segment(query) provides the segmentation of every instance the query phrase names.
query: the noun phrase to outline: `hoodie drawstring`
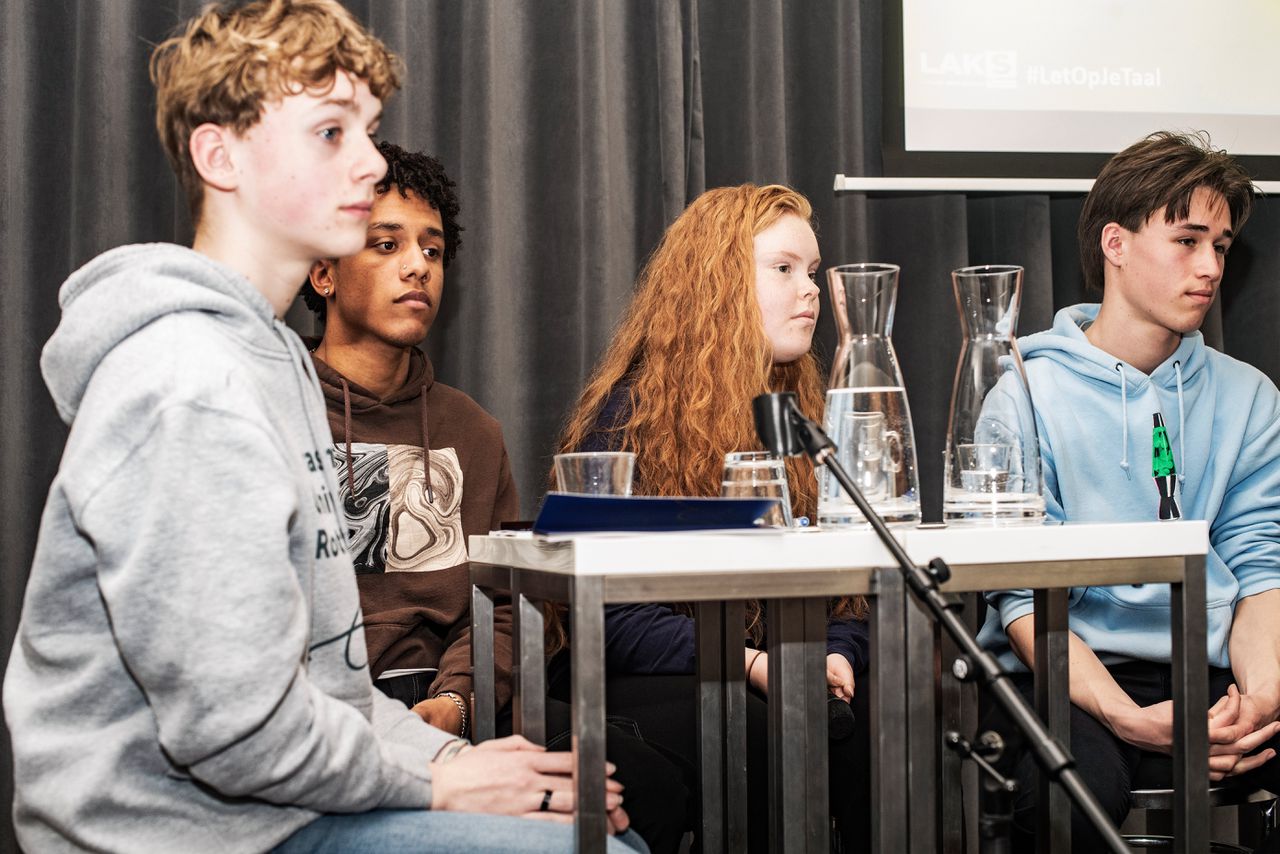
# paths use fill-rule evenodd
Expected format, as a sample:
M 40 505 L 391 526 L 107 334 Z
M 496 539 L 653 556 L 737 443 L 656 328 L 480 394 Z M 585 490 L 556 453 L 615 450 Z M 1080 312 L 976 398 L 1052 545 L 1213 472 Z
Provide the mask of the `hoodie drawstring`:
M 1127 391 L 1127 381 L 1122 362 L 1116 362 L 1115 367 L 1120 376 L 1122 396 L 1122 457 L 1119 464 L 1120 468 L 1125 472 L 1127 478 L 1131 479 L 1130 465 L 1127 458 L 1128 450 Z
M 1185 479 L 1184 469 L 1186 465 L 1184 420 L 1183 383 L 1179 359 L 1174 363 L 1177 391 L 1177 395 L 1179 414 L 1179 457 L 1176 465 L 1178 482 L 1181 486 Z
M 354 498 L 356 494 L 353 471 L 353 463 L 351 433 L 352 425 L 350 392 L 346 379 L 340 377 L 340 381 L 343 392 L 344 412 L 344 433 L 346 457 L 346 467 L 348 494 Z
M 429 445 L 427 408 L 427 386 L 423 384 L 420 399 L 421 434 L 425 483 L 428 504 L 434 504 L 434 493 L 432 483 L 432 472 L 431 457 Z
M 343 393 L 344 415 L 344 432 L 346 455 L 346 470 L 348 491 L 353 497 L 356 493 L 353 470 L 353 460 L 351 436 L 352 426 L 351 399 L 348 381 L 340 375 L 339 379 Z M 428 503 L 434 504 L 434 494 L 431 475 L 432 470 L 427 421 L 427 386 L 423 384 L 421 394 L 420 418 L 426 495 Z

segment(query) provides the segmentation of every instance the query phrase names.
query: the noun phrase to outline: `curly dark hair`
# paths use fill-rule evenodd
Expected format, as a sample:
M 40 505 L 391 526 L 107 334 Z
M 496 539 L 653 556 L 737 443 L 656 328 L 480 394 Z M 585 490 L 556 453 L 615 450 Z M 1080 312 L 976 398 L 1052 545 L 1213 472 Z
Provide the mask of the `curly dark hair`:
M 444 236 L 443 265 L 446 270 L 461 246 L 460 232 L 464 230 L 457 220 L 460 209 L 453 180 L 449 178 L 440 162 L 433 157 L 419 152 L 409 152 L 391 142 L 381 141 L 376 145 L 387 163 L 387 175 L 374 187 L 378 195 L 386 193 L 394 186 L 403 198 L 407 198 L 409 190 L 427 202 L 440 213 Z M 308 279 L 303 283 L 300 292 L 307 306 L 322 322 L 325 318 L 326 310 L 325 300 L 313 290 Z

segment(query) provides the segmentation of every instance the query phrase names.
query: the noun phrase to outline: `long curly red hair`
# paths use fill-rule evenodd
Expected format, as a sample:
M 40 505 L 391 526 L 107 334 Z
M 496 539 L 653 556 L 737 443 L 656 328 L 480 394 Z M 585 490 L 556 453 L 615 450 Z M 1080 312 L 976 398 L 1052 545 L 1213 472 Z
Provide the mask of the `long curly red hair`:
M 559 452 L 578 450 L 589 435 L 604 428 L 618 436 L 609 446 L 636 453 L 633 491 L 640 495 L 711 496 L 719 495 L 724 456 L 731 451 L 760 449 L 750 404 L 757 395 L 772 391 L 795 391 L 802 412 L 820 422 L 825 400 L 825 381 L 812 350 L 791 363 L 774 364 L 755 290 L 754 237 L 789 213 L 812 224 L 812 209 L 806 197 L 785 186 L 746 184 L 705 191 L 671 224 L 639 277 L 635 293 L 601 361 L 589 379 L 557 443 Z M 790 458 L 787 463 L 793 514 L 816 519 L 817 485 L 812 463 L 806 458 Z M 612 392 L 621 385 L 629 387 L 630 403 L 618 424 L 599 425 L 600 414 Z M 867 604 L 860 598 L 840 600 L 835 610 L 842 615 L 864 616 Z M 759 640 L 758 603 L 750 603 L 751 633 Z
M 584 389 L 562 433 L 558 450 L 575 450 L 595 429 L 602 408 L 613 390 L 625 381 L 630 391 L 629 415 L 620 423 L 607 426 L 618 433 L 617 449 L 637 452 L 634 492 L 653 495 L 718 496 L 725 453 L 759 448 L 750 407 L 754 396 L 770 391 L 795 391 L 805 414 L 821 419 L 826 385 L 812 352 L 793 362 L 775 366 L 755 292 L 754 237 L 787 213 L 811 221 L 811 206 L 802 195 L 782 185 L 743 185 L 705 191 L 671 224 L 640 275 L 633 298 L 603 358 Z M 797 457 L 787 462 L 794 514 L 815 517 L 817 490 L 812 464 Z

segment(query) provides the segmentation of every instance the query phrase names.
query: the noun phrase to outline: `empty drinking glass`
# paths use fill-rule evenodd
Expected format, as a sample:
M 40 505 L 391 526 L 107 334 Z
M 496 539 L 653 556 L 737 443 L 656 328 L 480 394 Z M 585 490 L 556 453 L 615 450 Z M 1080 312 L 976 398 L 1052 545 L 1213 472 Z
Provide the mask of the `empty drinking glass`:
M 785 461 L 765 451 L 729 452 L 725 457 L 721 493 L 722 497 L 749 498 L 777 498 L 780 502 L 764 516 L 759 524 L 768 527 L 789 527 L 793 524 Z
M 574 452 L 554 455 L 554 463 L 559 491 L 568 493 L 594 495 L 630 495 L 634 468 L 635 454 L 630 452 Z

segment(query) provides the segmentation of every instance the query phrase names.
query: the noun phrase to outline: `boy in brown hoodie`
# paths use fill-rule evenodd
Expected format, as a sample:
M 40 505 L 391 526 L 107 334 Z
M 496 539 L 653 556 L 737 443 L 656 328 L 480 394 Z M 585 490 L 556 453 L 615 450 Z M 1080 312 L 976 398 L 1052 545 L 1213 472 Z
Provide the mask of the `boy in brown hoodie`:
M 465 393 L 434 380 L 432 364 L 418 347 L 438 314 L 446 270 L 460 246 L 454 185 L 434 158 L 384 142 L 378 146 L 389 167 L 378 185 L 363 250 L 349 257 L 317 261 L 303 290 L 304 300 L 324 321 L 323 338 L 309 343 L 326 401 L 349 544 L 356 570 L 371 672 L 379 689 L 409 706 L 428 723 L 464 737 L 471 735 L 472 683 L 467 537 L 488 532 L 518 515 L 518 497 L 498 423 Z M 627 790 L 628 811 L 636 829 L 656 852 L 675 849 L 683 832 L 686 794 L 675 765 L 642 742 L 611 727 L 607 749 Z M 511 606 L 495 607 L 495 655 L 498 709 L 508 705 L 511 694 Z M 567 710 L 550 701 L 548 732 L 567 729 Z
M 426 336 L 439 310 L 446 268 L 459 249 L 458 203 L 451 182 L 436 159 L 383 142 L 378 146 L 390 167 L 378 186 L 364 250 L 350 257 L 316 262 L 303 296 L 325 322 L 324 336 L 312 350 L 335 440 L 335 459 L 363 611 L 371 671 L 377 688 L 412 707 L 427 722 L 461 736 L 470 735 L 472 685 L 467 537 L 485 533 L 518 516 L 518 496 L 498 423 L 467 395 L 434 379 L 433 366 L 417 346 Z M 510 698 L 510 607 L 500 607 L 496 616 L 498 706 Z

